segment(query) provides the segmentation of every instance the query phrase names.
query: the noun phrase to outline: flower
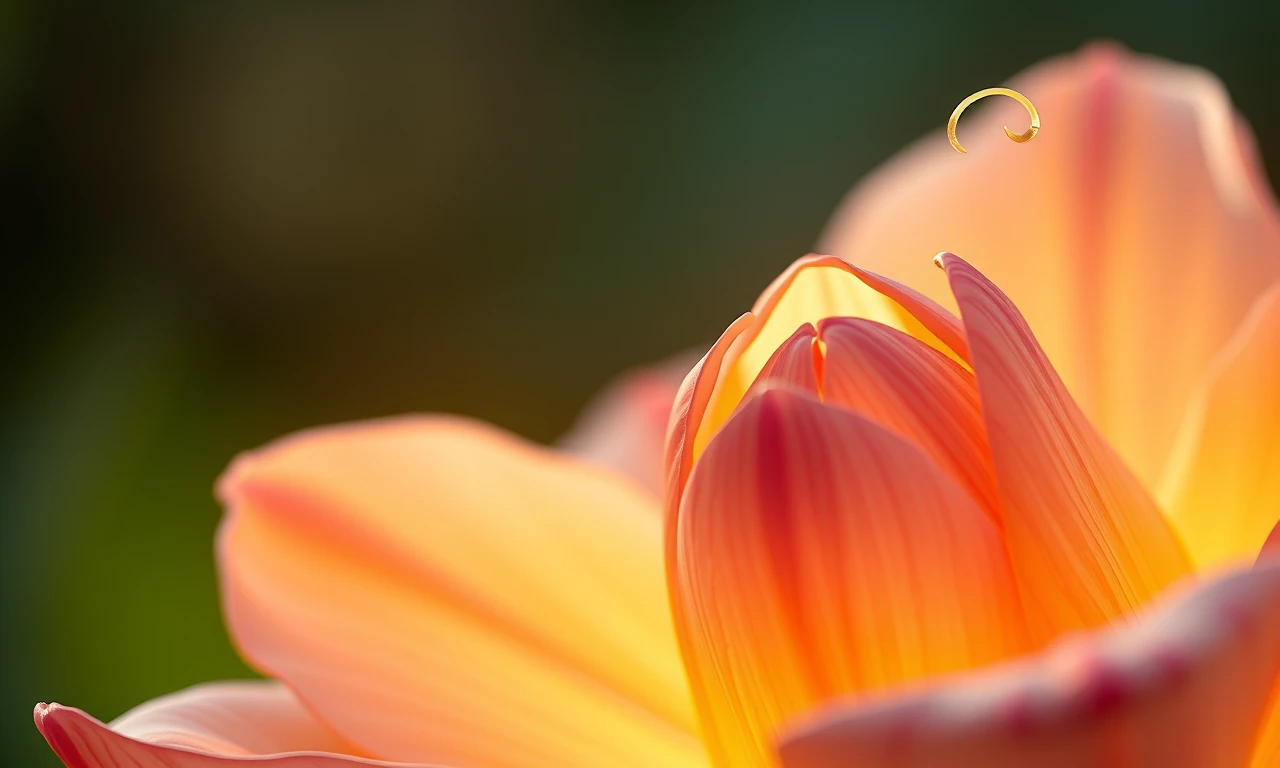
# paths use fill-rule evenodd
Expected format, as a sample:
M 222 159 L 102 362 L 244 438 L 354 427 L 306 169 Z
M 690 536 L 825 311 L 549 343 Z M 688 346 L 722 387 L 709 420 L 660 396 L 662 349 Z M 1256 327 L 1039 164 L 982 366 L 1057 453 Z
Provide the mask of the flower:
M 366 765 L 539 766 L 691 766 L 817 768 L 841 766 L 1280 766 L 1280 561 L 1263 557 L 1280 502 L 1280 221 L 1254 173 L 1247 142 L 1219 87 L 1201 73 L 1098 48 L 1036 68 L 1016 85 L 1040 106 L 1045 128 L 1033 143 L 1011 146 L 975 115 L 964 158 L 921 145 L 869 181 L 826 236 L 834 256 L 802 257 L 765 291 L 754 310 L 733 323 L 681 384 L 668 433 L 662 501 L 633 479 L 467 420 L 433 415 L 334 427 L 299 434 L 239 458 L 218 485 L 228 512 L 217 539 L 227 628 L 244 658 L 276 681 L 206 685 L 148 703 L 108 726 L 68 706 L 37 706 L 37 726 L 69 767 L 219 768 L 242 760 L 284 768 Z M 973 256 L 974 265 L 945 252 L 934 272 L 923 255 L 947 247 Z
M 920 293 L 831 256 L 811 256 L 796 262 L 718 342 L 685 381 L 670 437 L 665 539 L 669 584 L 683 654 L 713 765 L 767 767 L 778 744 L 786 768 L 899 765 L 1246 765 L 1280 671 L 1280 562 L 1198 581 L 1181 541 L 1148 493 L 1076 406 L 1014 304 L 975 268 L 950 253 L 937 257 L 961 311 L 959 319 Z M 1276 411 L 1280 286 L 1267 295 L 1234 350 L 1233 375 L 1262 386 L 1253 406 Z M 939 682 L 938 678 L 1038 652 L 1042 654 L 979 676 Z M 1250 566 L 1266 535 L 1235 542 Z M 1092 631 L 1088 639 L 1055 646 L 1060 637 Z M 1180 581 L 1158 610 L 1138 614 Z

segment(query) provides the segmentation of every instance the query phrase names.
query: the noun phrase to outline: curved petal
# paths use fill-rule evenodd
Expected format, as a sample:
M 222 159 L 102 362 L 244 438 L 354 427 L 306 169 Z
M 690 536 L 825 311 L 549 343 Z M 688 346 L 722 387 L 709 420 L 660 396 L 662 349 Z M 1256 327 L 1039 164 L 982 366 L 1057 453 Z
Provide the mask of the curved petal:
M 768 765 L 776 728 L 786 719 L 832 696 L 852 691 L 869 691 L 932 675 L 986 664 L 1026 650 L 1025 628 L 1008 560 L 995 527 L 973 501 L 914 445 L 857 414 L 784 389 L 770 389 L 748 401 L 715 438 L 691 476 L 680 511 L 677 560 L 670 578 L 681 597 L 674 606 L 709 748 L 716 765 L 749 768 Z
M 1195 564 L 1201 568 L 1254 557 L 1280 517 L 1280 283 L 1263 296 L 1207 374 L 1192 401 L 1162 487 L 1161 497 Z
M 966 114 L 959 131 L 970 153 L 956 154 L 939 129 L 871 176 L 842 204 L 819 243 L 821 249 L 918 288 L 948 308 L 956 305 L 918 254 L 947 250 L 967 255 L 1025 311 L 1029 323 L 1086 415 L 1150 488 L 1157 481 L 1191 388 L 1265 286 L 1280 278 L 1280 219 L 1248 132 L 1221 84 L 1206 71 L 1129 53 L 1113 45 L 1093 45 L 1076 55 L 1048 60 L 1009 83 L 1036 103 L 1045 127 L 1026 145 L 1008 142 L 1001 125 L 1019 129 L 1028 118 L 1020 105 L 1008 99 L 989 99 Z
M 201 685 L 148 702 L 106 725 L 77 709 L 55 704 L 36 706 L 35 724 L 67 768 L 215 768 L 250 763 L 278 768 L 340 768 L 344 766 L 394 766 L 365 758 L 307 711 L 284 685 L 266 681 L 242 681 Z
M 1183 590 L 1134 624 L 1070 638 L 1036 657 L 869 702 L 831 705 L 797 723 L 781 741 L 780 751 L 784 768 L 921 768 L 945 765 L 954 768 L 1075 768 L 1086 766 L 1217 768 L 1246 765 L 1273 680 L 1280 671 L 1280 564 L 1258 569 L 1244 570 Z
M 726 349 L 714 388 L 708 395 L 704 416 L 693 432 L 694 460 L 741 402 L 747 391 L 773 353 L 797 328 L 830 317 L 859 317 L 877 321 L 916 336 L 948 354 L 965 355 L 964 334 L 956 318 L 931 300 L 906 287 L 868 272 L 836 257 L 812 254 L 796 261 L 761 294 L 751 312 L 755 319 Z
M 824 401 L 851 408 L 906 437 L 921 448 L 987 511 L 998 525 L 997 493 L 974 374 L 922 342 L 886 326 L 868 320 L 851 318 L 828 318 L 819 324 L 820 337 L 827 351 L 823 359 L 821 388 Z
M 666 476 L 664 487 L 664 541 L 665 561 L 669 570 L 674 559 L 676 520 L 680 500 L 694 463 L 695 453 L 695 439 L 698 433 L 727 357 L 741 339 L 749 338 L 749 331 L 756 323 L 756 317 L 748 311 L 732 323 L 686 376 L 679 389 L 673 406 L 667 434 L 664 461 Z M 676 595 L 668 579 L 668 589 L 674 600 Z
M 612 383 L 588 405 L 570 431 L 557 443 L 560 447 L 584 460 L 620 472 L 654 494 L 661 494 L 664 480 L 663 454 L 665 437 L 673 401 L 682 380 L 698 359 L 698 354 L 686 353 L 656 365 L 628 372 Z
M 816 398 L 819 394 L 818 371 L 823 361 L 817 342 L 818 334 L 813 325 L 806 323 L 797 329 L 794 334 L 777 348 L 758 374 L 744 398 L 744 402 L 771 388 L 779 387 L 807 394 Z
M 959 305 L 971 349 L 999 489 L 1005 537 L 1033 630 L 1042 641 L 1068 631 L 1099 626 L 1131 613 L 1190 570 L 1188 559 L 1162 514 L 1140 484 L 1080 412 L 1012 301 L 975 269 L 951 253 L 938 256 Z
M 444 417 L 418 417 L 350 425 L 306 432 L 239 459 L 222 480 L 219 493 L 230 511 L 218 538 L 225 613 L 232 637 L 250 663 L 284 681 L 337 732 L 371 754 L 388 759 L 487 766 L 697 765 L 703 758 L 674 641 L 663 582 L 660 519 L 647 495 L 613 476 L 470 421 Z

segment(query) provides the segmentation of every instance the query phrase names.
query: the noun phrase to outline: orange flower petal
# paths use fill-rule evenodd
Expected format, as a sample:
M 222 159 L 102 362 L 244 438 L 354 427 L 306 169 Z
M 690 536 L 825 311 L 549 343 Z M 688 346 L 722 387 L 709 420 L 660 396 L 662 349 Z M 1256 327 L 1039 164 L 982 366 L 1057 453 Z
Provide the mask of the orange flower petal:
M 972 354 L 999 489 L 1006 542 L 1033 630 L 1042 641 L 1067 631 L 1099 626 L 1128 615 L 1191 568 L 1172 530 L 1145 490 L 1079 411 L 1014 304 L 976 269 L 952 254 L 939 255 L 961 311 Z
M 1261 298 L 1245 322 L 1208 371 L 1192 402 L 1162 488 L 1161 497 L 1196 566 L 1203 568 L 1230 561 L 1253 559 L 1280 517 L 1280 284 Z
M 1085 414 L 1150 488 L 1158 480 L 1189 394 L 1208 363 L 1239 324 L 1254 299 L 1280 276 L 1280 218 L 1249 134 L 1220 83 L 1204 70 L 1128 53 L 1112 45 L 1094 45 L 1077 54 L 1041 63 L 1009 83 L 1036 103 L 1045 128 L 1026 145 L 1008 142 L 1001 125 L 1020 130 L 1028 118 L 1022 107 L 1010 99 L 988 99 L 967 112 L 959 128 L 969 154 L 955 153 L 940 128 L 862 183 L 838 211 L 820 242 L 821 249 L 920 289 L 949 309 L 957 306 L 920 255 L 945 249 L 966 255 L 1017 303 Z M 1192 297 L 1171 310 L 1168 297 Z
M 704 415 L 693 431 L 694 460 L 739 404 L 772 354 L 797 328 L 830 317 L 863 317 L 903 330 L 950 354 L 965 355 L 963 332 L 954 316 L 923 295 L 831 256 L 810 255 L 797 260 L 763 292 L 750 313 L 754 318 L 722 353 L 723 358 L 713 390 L 709 392 Z
M 813 325 L 805 323 L 789 338 L 778 347 L 763 367 L 749 389 L 744 401 L 750 400 L 752 396 L 772 388 L 781 387 L 818 397 L 818 368 L 822 363 L 822 357 L 816 346 L 817 332 Z
M 680 500 L 695 459 L 694 442 L 725 364 L 725 359 L 740 339 L 750 338 L 749 330 L 756 324 L 756 317 L 749 311 L 735 320 L 686 376 L 677 392 L 668 428 L 664 461 L 666 472 L 664 500 L 664 548 L 668 570 L 673 562 L 675 545 L 676 517 Z
M 821 386 L 824 400 L 854 409 L 907 438 L 924 450 L 998 522 L 996 488 L 974 375 L 926 344 L 886 326 L 864 319 L 832 318 L 819 323 L 820 336 L 825 348 Z
M 1264 568 L 1241 571 L 1185 589 L 1133 624 L 1068 639 L 1034 658 L 943 681 L 926 688 L 885 697 L 879 701 L 829 705 L 793 726 L 780 744 L 783 768 L 935 768 L 1079 768 L 1083 766 L 1217 768 L 1246 765 L 1272 683 L 1280 669 L 1280 564 Z
M 929 343 L 935 348 L 967 365 L 971 365 L 970 353 L 962 325 L 952 312 L 944 308 L 932 299 L 907 286 L 875 273 L 850 265 L 850 269 L 867 285 L 898 304 L 905 312 L 907 316 L 902 323 L 913 337 L 929 342 L 930 334 L 942 344 Z
M 276 768 L 341 768 L 345 766 L 384 766 L 392 768 L 394 764 L 364 759 L 355 754 L 355 749 L 315 718 L 281 683 L 263 681 L 244 681 L 201 685 L 156 699 L 132 710 L 108 726 L 77 709 L 56 704 L 36 706 L 35 724 L 67 768 L 221 768 L 249 763 Z
M 699 357 L 694 354 L 682 354 L 656 365 L 629 372 L 620 377 L 586 407 L 571 431 L 559 441 L 558 446 L 589 462 L 612 469 L 632 479 L 642 487 L 656 494 L 661 493 L 665 474 L 663 463 L 664 442 L 673 401 L 683 379 Z
M 679 595 L 675 608 L 708 747 L 717 765 L 744 768 L 768 765 L 776 727 L 788 718 L 831 696 L 850 691 L 867 691 L 941 673 L 986 664 L 1025 650 L 1025 630 L 1008 560 L 995 527 L 974 502 L 915 446 L 855 413 L 782 389 L 771 389 L 748 401 L 713 441 L 691 475 L 680 511 L 677 556 L 671 580 Z
M 372 755 L 389 759 L 492 767 L 697 765 L 704 761 L 674 640 L 663 581 L 660 522 L 649 497 L 616 477 L 460 418 L 423 417 L 349 425 L 297 435 L 236 461 L 219 488 L 230 512 L 218 537 L 224 605 L 232 637 L 251 664 L 283 680 L 337 732 Z

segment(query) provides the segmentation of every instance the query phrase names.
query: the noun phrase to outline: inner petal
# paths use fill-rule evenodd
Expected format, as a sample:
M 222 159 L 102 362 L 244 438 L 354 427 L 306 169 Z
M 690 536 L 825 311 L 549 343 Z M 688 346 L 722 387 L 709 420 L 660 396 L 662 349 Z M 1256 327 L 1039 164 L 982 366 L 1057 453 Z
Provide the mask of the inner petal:
M 751 398 L 715 438 L 691 475 L 678 517 L 674 607 L 709 753 L 721 768 L 769 767 L 777 729 L 786 719 L 823 701 L 991 663 L 1028 649 L 1023 617 L 1008 559 L 996 527 L 965 491 L 910 442 L 854 412 L 776 387 Z

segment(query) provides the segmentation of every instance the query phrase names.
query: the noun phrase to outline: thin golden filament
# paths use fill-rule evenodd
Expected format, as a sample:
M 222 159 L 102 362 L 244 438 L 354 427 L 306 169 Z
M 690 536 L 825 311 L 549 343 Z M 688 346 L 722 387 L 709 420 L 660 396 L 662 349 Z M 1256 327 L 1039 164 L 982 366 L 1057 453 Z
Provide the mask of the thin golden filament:
M 1007 126 L 1003 127 L 1006 134 L 1013 142 L 1024 143 L 1033 138 L 1039 132 L 1040 122 L 1038 112 L 1030 100 L 1020 93 L 1008 88 L 996 87 L 982 90 L 971 95 L 962 101 L 953 112 L 949 120 L 947 130 L 948 138 L 952 146 L 960 153 L 967 153 L 966 149 L 960 144 L 956 133 L 958 120 L 965 109 L 974 102 L 987 96 L 1000 95 L 1011 97 L 1016 100 L 1026 108 L 1030 117 L 1030 126 L 1024 133 L 1016 133 Z

